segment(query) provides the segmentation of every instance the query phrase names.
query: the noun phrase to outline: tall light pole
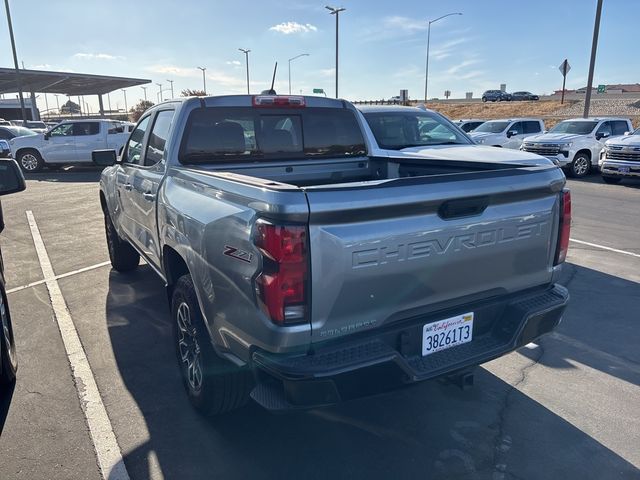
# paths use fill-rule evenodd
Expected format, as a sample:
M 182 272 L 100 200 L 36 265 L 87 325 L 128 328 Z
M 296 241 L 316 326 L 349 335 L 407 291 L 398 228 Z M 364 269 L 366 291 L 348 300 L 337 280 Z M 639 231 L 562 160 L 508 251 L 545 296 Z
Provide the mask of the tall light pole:
M 425 80 L 425 86 L 424 99 L 425 103 L 427 102 L 428 80 L 429 58 L 430 33 L 431 24 L 436 22 L 449 16 L 456 15 L 463 15 L 459 12 L 453 12 L 455 13 L 450 13 L 437 18 L 428 22 L 428 31 L 426 53 L 426 57 Z
M 129 114 L 128 113 L 128 109 L 127 102 L 126 91 L 125 89 L 121 89 L 124 95 L 125 113 Z
M 247 89 L 247 94 L 250 94 L 249 73 L 249 59 L 248 54 L 249 54 L 251 50 L 239 48 L 239 51 L 243 52 L 245 54 L 246 66 Z
M 173 80 L 167 80 L 170 84 L 171 88 L 170 86 L 171 94 L 171 98 L 174 98 Z
M 583 114 L 584 118 L 588 117 L 589 113 L 593 81 L 596 54 L 599 34 L 599 30 L 603 0 L 598 0 L 593 34 L 591 56 L 588 77 L 588 82 L 585 100 L 585 105 Z
M 141 86 L 142 90 L 143 88 L 144 94 L 144 100 L 147 101 L 147 91 L 146 93 L 147 87 L 145 86 Z
M 57 110 L 58 115 L 60 115 L 60 111 L 59 100 L 58 98 L 59 94 L 54 94 L 56 100 Z
M 160 83 L 156 83 L 156 84 L 159 88 L 158 99 L 158 103 L 162 102 L 162 84 Z
M 288 62 L 288 75 L 289 91 L 289 95 L 291 95 L 291 63 L 292 61 L 304 56 L 309 56 L 309 54 L 307 53 L 303 53 L 289 59 Z
M 22 84 L 20 71 L 18 63 L 15 43 L 10 13 L 8 0 L 5 0 L 6 13 L 12 49 L 16 79 L 21 109 L 22 120 L 26 123 L 27 118 L 22 89 Z
M 206 95 L 207 91 L 206 90 L 206 77 L 205 73 L 206 71 L 206 67 L 198 67 L 200 66 L 196 67 L 202 71 L 203 79 L 203 87 L 205 95 Z
M 346 10 L 345 8 L 341 7 L 340 8 L 329 6 L 324 7 L 329 10 L 331 15 L 335 15 L 336 20 L 335 37 L 335 97 L 338 98 L 338 74 L 339 72 L 338 67 L 339 67 L 338 63 L 339 55 L 338 56 L 339 48 L 339 13 Z
M 108 103 L 108 107 L 111 114 L 112 110 L 110 99 L 110 92 L 108 92 L 107 95 Z

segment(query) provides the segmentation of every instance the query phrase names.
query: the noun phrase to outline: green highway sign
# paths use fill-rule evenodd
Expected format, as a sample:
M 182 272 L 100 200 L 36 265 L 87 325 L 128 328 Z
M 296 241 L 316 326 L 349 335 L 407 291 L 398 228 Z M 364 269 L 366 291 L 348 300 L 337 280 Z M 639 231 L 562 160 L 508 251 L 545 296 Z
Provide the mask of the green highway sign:
M 605 93 L 606 87 L 606 85 L 598 85 L 597 89 L 597 93 Z

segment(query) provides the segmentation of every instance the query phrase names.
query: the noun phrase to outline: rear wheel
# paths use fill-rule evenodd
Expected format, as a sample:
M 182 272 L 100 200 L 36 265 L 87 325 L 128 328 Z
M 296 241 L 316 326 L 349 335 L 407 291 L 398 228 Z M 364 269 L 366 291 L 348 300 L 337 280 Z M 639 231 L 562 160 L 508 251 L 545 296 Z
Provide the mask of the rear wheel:
M 242 407 L 247 401 L 254 381 L 250 369 L 240 368 L 218 356 L 213 347 L 199 307 L 191 275 L 184 275 L 178 281 L 173 291 L 171 304 L 174 335 L 177 356 L 187 394 L 193 406 L 204 415 L 217 415 Z
M 140 258 L 139 254 L 128 242 L 120 238 L 115 228 L 108 212 L 104 212 L 105 222 L 105 229 L 109 255 L 112 266 L 117 272 L 127 272 L 133 270 L 138 266 Z
M 606 176 L 602 176 L 603 179 L 605 183 L 610 184 L 618 184 L 620 183 L 622 179 L 620 177 Z
M 44 162 L 39 152 L 35 150 L 22 150 L 17 156 L 17 160 L 20 166 L 24 172 L 31 173 L 38 172 L 42 170 L 44 166 Z
M 486 103 L 487 102 L 487 98 L 483 96 L 482 98 L 482 102 Z
M 9 309 L 5 297 L 4 288 L 0 285 L 0 353 L 1 357 L 0 372 L 0 384 L 5 385 L 15 382 L 17 367 L 17 358 L 14 338 Z
M 575 156 L 573 160 L 569 165 L 569 172 L 571 176 L 576 178 L 580 178 L 584 177 L 589 174 L 591 167 L 591 163 L 590 159 L 588 155 L 584 153 L 580 153 Z

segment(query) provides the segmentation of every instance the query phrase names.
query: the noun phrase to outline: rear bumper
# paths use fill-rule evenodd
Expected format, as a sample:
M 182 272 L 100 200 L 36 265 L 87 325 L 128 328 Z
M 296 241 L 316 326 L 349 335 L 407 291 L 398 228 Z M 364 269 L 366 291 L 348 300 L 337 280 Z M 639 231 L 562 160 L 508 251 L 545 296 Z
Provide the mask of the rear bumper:
M 379 329 L 357 338 L 350 337 L 332 344 L 315 346 L 315 352 L 302 355 L 273 354 L 258 350 L 251 357 L 256 368 L 257 382 L 252 394 L 255 401 L 270 410 L 283 410 L 331 405 L 342 401 L 387 391 L 408 384 L 453 373 L 492 360 L 516 349 L 549 332 L 558 325 L 569 299 L 568 291 L 563 286 L 555 285 L 550 288 L 486 301 L 413 319 Z M 468 311 L 475 312 L 473 341 L 423 357 L 421 353 L 423 325 Z

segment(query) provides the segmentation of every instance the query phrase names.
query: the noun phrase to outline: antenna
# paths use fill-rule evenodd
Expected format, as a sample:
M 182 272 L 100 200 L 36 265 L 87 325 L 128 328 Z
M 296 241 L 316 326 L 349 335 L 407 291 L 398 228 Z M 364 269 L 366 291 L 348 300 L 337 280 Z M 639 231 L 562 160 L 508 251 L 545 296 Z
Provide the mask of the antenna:
M 277 68 L 277 60 L 275 63 L 274 69 L 271 86 L 270 89 L 261 91 L 261 94 L 266 95 L 277 95 L 277 94 L 274 89 L 275 80 L 276 76 Z

